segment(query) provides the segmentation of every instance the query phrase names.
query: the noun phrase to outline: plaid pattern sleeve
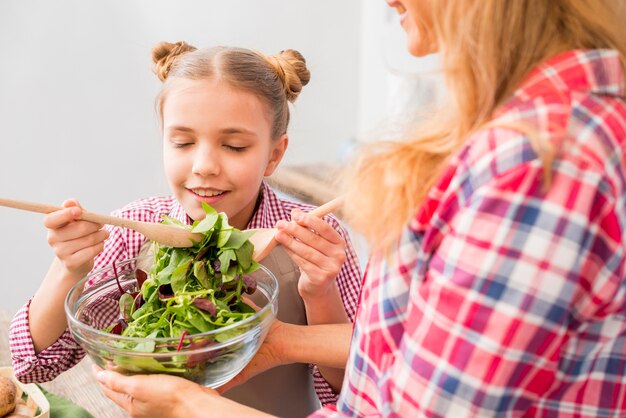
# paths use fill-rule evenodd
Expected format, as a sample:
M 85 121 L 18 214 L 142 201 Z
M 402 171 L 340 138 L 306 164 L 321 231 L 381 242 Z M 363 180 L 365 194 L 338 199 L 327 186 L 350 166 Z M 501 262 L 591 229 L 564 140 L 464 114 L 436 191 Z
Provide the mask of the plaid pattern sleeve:
M 61 373 L 77 364 L 85 355 L 84 351 L 73 339 L 68 329 L 49 347 L 37 354 L 31 337 L 28 316 L 30 301 L 17 312 L 11 323 L 9 334 L 9 344 L 14 371 L 17 378 L 24 383 L 41 382 L 52 380 Z M 115 262 L 134 257 L 138 254 L 141 245 L 145 240 L 144 236 L 134 231 L 106 225 L 110 235 L 105 244 L 104 250 L 98 255 L 94 261 L 93 271 L 103 268 Z M 141 221 L 156 222 L 160 221 L 161 213 L 168 213 L 174 208 L 172 197 L 155 197 L 134 202 L 114 213 L 115 215 Z M 98 311 L 92 313 L 97 317 L 101 317 L 103 321 L 110 316 L 112 311 L 117 312 L 117 305 L 103 304 Z M 88 287 L 95 283 L 88 283 Z
M 626 105 L 624 99 L 624 80 L 616 51 L 572 51 L 550 59 L 535 70 L 487 128 L 475 134 L 453 160 L 418 211 L 389 258 L 373 255 L 366 274 L 344 385 L 337 406 L 324 408 L 313 416 L 357 416 L 414 417 L 499 416 L 626 417 L 626 258 L 624 234 L 626 223 Z M 533 134 L 548 140 L 557 148 L 550 187 L 543 189 L 543 168 L 531 145 Z

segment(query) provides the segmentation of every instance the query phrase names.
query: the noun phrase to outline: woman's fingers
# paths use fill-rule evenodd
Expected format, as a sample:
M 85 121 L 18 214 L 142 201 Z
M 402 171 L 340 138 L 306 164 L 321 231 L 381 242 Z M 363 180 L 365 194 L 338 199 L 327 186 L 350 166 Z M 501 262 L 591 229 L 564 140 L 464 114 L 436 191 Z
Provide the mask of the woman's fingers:
M 136 385 L 134 382 L 135 377 L 127 376 L 109 370 L 105 370 L 94 365 L 92 368 L 93 373 L 97 376 L 95 377 L 102 387 L 119 394 L 123 393 L 130 397 L 134 392 Z
M 92 366 L 92 371 L 96 376 L 96 378 L 104 394 L 114 402 L 127 411 L 131 411 L 132 407 L 133 399 L 130 393 L 133 393 L 133 388 L 129 386 L 128 382 L 130 378 L 111 371 L 105 371 L 101 368 L 95 365 Z
M 106 386 L 100 385 L 103 392 L 106 396 L 121 407 L 127 411 L 131 411 L 133 399 L 130 395 L 124 393 L 120 393 L 113 390 Z

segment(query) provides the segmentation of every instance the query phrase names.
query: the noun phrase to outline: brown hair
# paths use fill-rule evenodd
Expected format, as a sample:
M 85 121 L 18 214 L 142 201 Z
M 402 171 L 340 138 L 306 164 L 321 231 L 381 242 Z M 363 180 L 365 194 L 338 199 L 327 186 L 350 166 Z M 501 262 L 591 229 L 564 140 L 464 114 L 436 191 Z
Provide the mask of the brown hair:
M 375 143 L 364 147 L 357 160 L 343 178 L 347 190 L 344 211 L 347 221 L 367 238 L 374 248 L 387 248 L 401 233 L 439 176 L 450 156 L 461 147 L 470 134 L 487 124 L 498 106 L 510 96 L 530 71 L 541 62 L 558 53 L 573 49 L 611 48 L 620 52 L 622 65 L 626 69 L 626 33 L 624 29 L 624 7 L 621 0 L 442 0 L 431 2 L 434 30 L 442 57 L 444 74 L 453 100 L 452 105 L 425 124 L 418 126 L 404 142 Z M 548 149 L 551 145 L 530 141 L 547 168 L 553 155 Z
M 262 53 L 248 49 L 222 46 L 203 49 L 198 49 L 183 42 L 170 43 L 162 42 L 153 47 L 152 56 L 155 73 L 164 84 L 157 98 L 157 111 L 162 122 L 162 112 L 169 88 L 176 78 L 180 78 L 197 80 L 219 78 L 233 87 L 252 93 L 264 102 L 270 111 L 272 123 L 272 139 L 276 139 L 286 133 L 289 120 L 289 111 L 288 102 L 294 102 L 303 88 L 311 79 L 304 57 L 296 50 L 284 50 L 277 54 L 268 56 Z

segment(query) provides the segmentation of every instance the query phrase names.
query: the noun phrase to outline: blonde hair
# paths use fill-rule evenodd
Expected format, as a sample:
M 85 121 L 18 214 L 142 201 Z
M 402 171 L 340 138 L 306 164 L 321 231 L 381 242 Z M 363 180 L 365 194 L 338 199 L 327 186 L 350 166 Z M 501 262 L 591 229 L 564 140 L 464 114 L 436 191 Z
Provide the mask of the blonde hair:
M 428 122 L 416 127 L 403 142 L 373 143 L 361 149 L 355 163 L 349 167 L 342 180 L 347 190 L 344 211 L 345 219 L 366 237 L 374 249 L 387 249 L 399 236 L 440 175 L 451 155 L 461 147 L 470 134 L 488 123 L 496 108 L 510 96 L 529 72 L 541 62 L 558 53 L 573 49 L 587 49 L 608 48 L 617 50 L 621 56 L 622 67 L 626 68 L 626 32 L 623 28 L 624 9 L 621 0 L 440 0 L 431 2 L 434 29 L 442 57 L 443 71 L 453 100 L 453 104 Z M 531 141 L 546 168 L 550 166 L 552 155 L 548 144 Z
M 204 49 L 198 49 L 181 41 L 174 43 L 162 42 L 153 47 L 152 56 L 155 73 L 163 83 L 163 87 L 157 98 L 157 111 L 162 124 L 163 116 L 163 105 L 169 90 L 176 79 L 220 79 L 234 88 L 243 90 L 253 94 L 265 103 L 270 111 L 272 123 L 272 139 L 276 139 L 286 133 L 289 121 L 289 111 L 288 102 L 294 103 L 303 87 L 310 81 L 310 74 L 303 56 L 296 50 L 286 50 L 274 55 L 266 55 L 260 52 L 242 48 L 220 46 Z

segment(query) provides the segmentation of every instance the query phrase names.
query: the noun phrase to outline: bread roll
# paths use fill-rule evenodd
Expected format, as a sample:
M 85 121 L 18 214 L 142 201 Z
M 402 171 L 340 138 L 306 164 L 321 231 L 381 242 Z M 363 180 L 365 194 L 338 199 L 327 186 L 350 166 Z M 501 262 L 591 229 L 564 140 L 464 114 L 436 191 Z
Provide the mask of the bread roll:
M 3 417 L 8 414 L 14 411 L 16 403 L 17 389 L 14 383 L 10 379 L 0 376 L 0 417 Z

